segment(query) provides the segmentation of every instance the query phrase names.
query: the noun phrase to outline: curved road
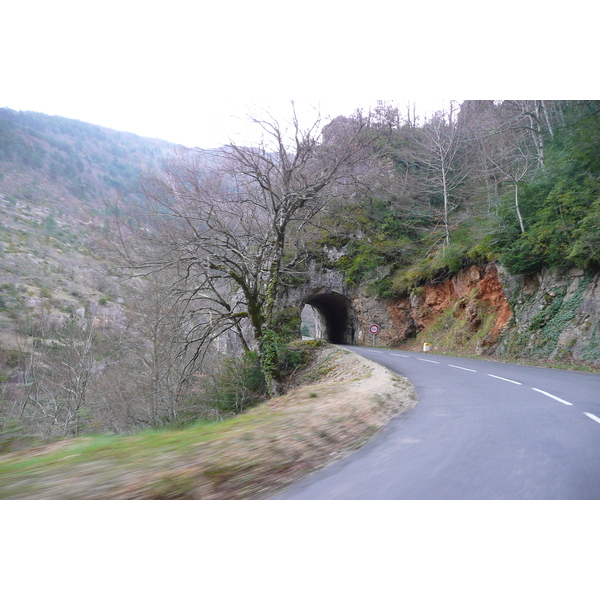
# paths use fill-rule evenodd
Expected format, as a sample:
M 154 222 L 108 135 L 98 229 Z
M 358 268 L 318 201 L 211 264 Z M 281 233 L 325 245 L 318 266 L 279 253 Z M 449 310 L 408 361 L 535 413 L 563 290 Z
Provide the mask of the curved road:
M 356 347 L 347 348 L 385 366 L 409 379 L 416 389 L 418 402 L 414 409 L 393 419 L 382 434 L 348 457 L 290 487 L 275 499 L 600 499 L 600 375 L 417 353 Z

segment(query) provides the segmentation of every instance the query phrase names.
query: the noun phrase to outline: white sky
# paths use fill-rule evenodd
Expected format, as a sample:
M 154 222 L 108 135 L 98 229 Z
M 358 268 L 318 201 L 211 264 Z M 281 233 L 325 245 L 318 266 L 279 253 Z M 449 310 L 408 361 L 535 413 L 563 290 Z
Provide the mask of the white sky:
M 289 114 L 289 101 L 294 100 L 300 112 L 317 105 L 323 116 L 335 116 L 374 105 L 378 99 L 390 100 L 402 107 L 409 98 L 428 113 L 441 103 L 440 98 L 575 97 L 597 98 L 594 19 L 585 15 L 585 3 L 571 2 L 568 13 L 555 14 L 556 8 L 508 1 L 487 14 L 479 2 L 416 2 L 414 8 L 399 2 L 387 5 L 307 0 L 291 5 L 270 0 L 189 1 L 121 0 L 9 0 L 0 12 L 0 107 L 56 114 L 142 135 L 192 146 L 210 147 L 245 137 L 244 118 L 249 106 L 266 106 L 283 119 Z M 550 43 L 548 25 L 561 28 L 560 43 Z M 556 93 L 556 82 L 571 93 Z

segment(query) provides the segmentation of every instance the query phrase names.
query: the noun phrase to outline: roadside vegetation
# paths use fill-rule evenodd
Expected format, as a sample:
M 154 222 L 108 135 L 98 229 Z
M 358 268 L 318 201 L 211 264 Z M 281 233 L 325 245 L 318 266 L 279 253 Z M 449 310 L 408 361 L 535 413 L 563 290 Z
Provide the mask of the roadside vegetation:
M 175 430 L 154 430 L 128 436 L 88 436 L 18 452 L 0 457 L 0 498 L 61 499 L 233 499 L 258 498 L 273 494 L 284 486 L 359 447 L 383 427 L 392 416 L 413 406 L 415 401 L 412 387 L 403 379 L 357 355 L 328 344 L 302 342 L 295 345 L 308 359 L 303 368 L 296 371 L 295 378 L 298 387 L 228 420 L 210 423 L 201 422 Z
M 600 103 L 596 101 L 467 101 L 459 108 L 453 104 L 420 126 L 400 114 L 397 108 L 382 104 L 376 113 L 379 128 L 388 130 L 385 153 L 389 160 L 389 169 L 372 181 L 368 193 L 355 196 L 354 202 L 337 203 L 320 216 L 319 226 L 328 234 L 315 238 L 315 253 L 324 245 L 345 250 L 336 264 L 345 271 L 347 284 L 367 283 L 380 298 L 392 298 L 419 288 L 424 283 L 442 281 L 471 265 L 497 260 L 513 274 L 530 274 L 548 266 L 562 271 L 574 267 L 597 273 L 600 268 Z

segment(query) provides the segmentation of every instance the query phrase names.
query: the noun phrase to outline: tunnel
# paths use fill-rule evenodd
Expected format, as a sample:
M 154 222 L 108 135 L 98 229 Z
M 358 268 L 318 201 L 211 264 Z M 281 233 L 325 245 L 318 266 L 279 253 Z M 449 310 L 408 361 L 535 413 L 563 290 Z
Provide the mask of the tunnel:
M 315 318 L 315 337 L 326 340 L 335 344 L 355 344 L 355 318 L 351 300 L 347 297 L 341 294 L 333 292 L 327 293 L 319 293 L 310 297 L 305 300 L 305 305 L 309 305 L 313 309 Z

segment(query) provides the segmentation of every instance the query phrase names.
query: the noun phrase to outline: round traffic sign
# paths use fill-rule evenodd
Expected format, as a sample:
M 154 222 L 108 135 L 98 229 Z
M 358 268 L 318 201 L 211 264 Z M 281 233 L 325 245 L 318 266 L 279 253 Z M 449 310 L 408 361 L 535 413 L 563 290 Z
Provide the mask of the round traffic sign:
M 379 326 L 375 324 L 372 324 L 369 329 L 371 334 L 375 335 L 379 333 Z

